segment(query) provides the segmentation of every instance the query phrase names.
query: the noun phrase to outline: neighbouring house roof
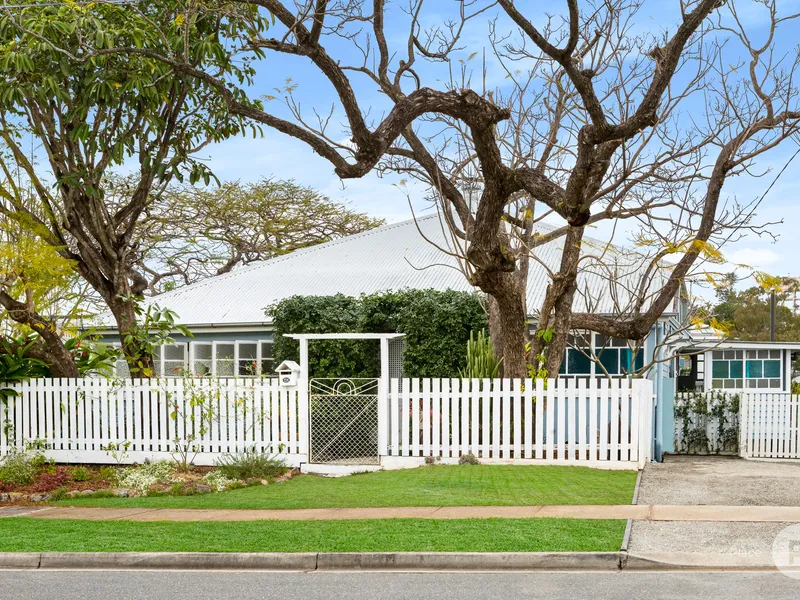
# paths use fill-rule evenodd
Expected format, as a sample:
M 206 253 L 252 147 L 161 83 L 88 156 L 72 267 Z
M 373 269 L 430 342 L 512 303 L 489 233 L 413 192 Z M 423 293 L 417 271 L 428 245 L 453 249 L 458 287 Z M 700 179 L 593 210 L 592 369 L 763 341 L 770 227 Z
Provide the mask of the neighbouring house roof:
M 800 341 L 753 341 L 734 339 L 727 339 L 724 332 L 706 325 L 690 330 L 690 345 L 695 348 L 702 349 L 781 349 L 800 350 Z
M 180 322 L 189 326 L 221 327 L 248 324 L 265 325 L 269 323 L 265 308 L 283 299 L 296 295 L 344 295 L 355 296 L 405 288 L 474 291 L 459 267 L 459 260 L 441 249 L 453 249 L 453 243 L 437 213 L 385 226 L 297 251 L 192 284 L 147 300 L 174 311 L 179 315 Z M 591 265 L 600 261 L 587 260 L 579 277 L 579 290 L 575 300 L 576 309 L 614 315 L 631 300 L 629 291 L 638 287 L 640 269 L 627 258 L 634 255 L 595 240 L 586 240 L 584 252 L 604 257 L 604 267 Z M 560 263 L 564 238 L 543 245 L 535 250 L 535 260 L 531 260 L 527 294 L 529 310 L 533 315 L 541 304 L 550 280 L 548 270 L 557 271 Z M 651 286 L 656 286 L 664 275 L 657 271 L 652 277 Z M 114 324 L 107 315 L 96 324 L 101 327 Z M 542 224 L 536 227 L 542 233 L 553 231 L 554 227 Z M 614 269 L 608 269 L 608 256 L 616 256 Z

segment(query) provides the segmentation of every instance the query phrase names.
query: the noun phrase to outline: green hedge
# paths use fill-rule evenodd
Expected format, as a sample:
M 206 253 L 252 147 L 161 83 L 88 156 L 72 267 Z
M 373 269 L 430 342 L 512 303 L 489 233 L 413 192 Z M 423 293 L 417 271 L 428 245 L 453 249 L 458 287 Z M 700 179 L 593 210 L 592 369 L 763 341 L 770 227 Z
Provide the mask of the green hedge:
M 346 332 L 405 333 L 404 371 L 408 377 L 456 377 L 466 363 L 466 345 L 471 332 L 489 328 L 481 297 L 474 293 L 430 290 L 403 290 L 362 296 L 357 298 L 342 295 L 328 296 L 296 296 L 286 299 L 267 309 L 267 315 L 273 319 L 275 336 L 274 355 L 279 362 L 287 359 L 298 360 L 298 342 L 282 336 L 287 333 L 339 333 Z M 380 361 L 378 341 L 323 341 L 312 341 L 309 346 L 309 366 L 311 377 L 374 377 L 379 375 Z

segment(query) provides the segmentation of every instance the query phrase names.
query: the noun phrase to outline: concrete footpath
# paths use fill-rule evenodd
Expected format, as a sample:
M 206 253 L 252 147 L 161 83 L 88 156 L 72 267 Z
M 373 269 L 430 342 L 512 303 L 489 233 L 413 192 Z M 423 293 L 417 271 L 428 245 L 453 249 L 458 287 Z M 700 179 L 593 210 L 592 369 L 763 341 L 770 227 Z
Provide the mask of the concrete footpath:
M 35 518 L 54 519 L 154 521 L 246 521 L 269 520 L 342 520 L 365 519 L 463 519 L 500 518 L 504 519 L 553 517 L 591 519 L 631 519 L 635 521 L 747 522 L 754 523 L 777 523 L 800 522 L 800 506 L 709 506 L 636 504 L 632 505 L 580 505 L 512 506 L 402 507 L 248 510 L 137 508 L 74 507 L 16 507 L 0 508 L 0 517 L 22 516 Z

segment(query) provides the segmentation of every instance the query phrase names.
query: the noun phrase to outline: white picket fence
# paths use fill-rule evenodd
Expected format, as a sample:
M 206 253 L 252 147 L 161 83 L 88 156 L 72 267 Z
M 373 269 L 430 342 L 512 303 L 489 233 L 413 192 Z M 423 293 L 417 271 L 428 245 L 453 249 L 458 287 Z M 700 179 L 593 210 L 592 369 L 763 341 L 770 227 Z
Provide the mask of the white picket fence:
M 177 456 L 177 449 L 190 447 L 196 465 L 211 465 L 222 454 L 251 448 L 281 455 L 294 467 L 309 461 L 309 413 L 308 390 L 302 383 L 297 388 L 280 388 L 275 379 L 165 379 L 150 380 L 40 379 L 13 386 L 19 395 L 8 398 L 0 408 L 0 454 L 35 443 L 46 449 L 46 455 L 59 462 L 106 464 L 118 462 L 122 451 L 109 451 L 109 446 L 129 443 L 121 462 L 131 463 Z M 537 462 L 623 468 L 641 467 L 650 457 L 653 406 L 652 383 L 646 380 L 528 380 L 392 379 L 377 400 L 377 444 L 382 466 L 390 468 L 415 465 L 430 457 L 453 463 L 469 452 L 484 462 Z
M 387 456 L 408 457 L 456 458 L 469 453 L 482 460 L 519 462 L 526 459 L 556 463 L 579 463 L 600 466 L 642 464 L 649 459 L 652 439 L 652 383 L 647 380 L 576 380 L 571 379 L 527 380 L 404 379 L 391 381 Z
M 740 422 L 740 455 L 746 458 L 800 458 L 800 396 L 787 393 L 767 392 L 757 393 L 749 392 L 742 395 Z
M 59 462 L 106 464 L 117 462 L 134 463 L 177 456 L 179 446 L 189 451 L 197 465 L 211 465 L 220 454 L 252 448 L 283 455 L 289 464 L 297 465 L 307 459 L 307 407 L 304 394 L 277 387 L 277 380 L 243 379 L 132 379 L 116 381 L 89 378 L 85 379 L 39 379 L 13 386 L 19 395 L 7 399 L 0 411 L 0 454 L 35 443 L 45 448 L 47 456 Z M 108 448 L 113 445 L 128 446 L 115 452 Z

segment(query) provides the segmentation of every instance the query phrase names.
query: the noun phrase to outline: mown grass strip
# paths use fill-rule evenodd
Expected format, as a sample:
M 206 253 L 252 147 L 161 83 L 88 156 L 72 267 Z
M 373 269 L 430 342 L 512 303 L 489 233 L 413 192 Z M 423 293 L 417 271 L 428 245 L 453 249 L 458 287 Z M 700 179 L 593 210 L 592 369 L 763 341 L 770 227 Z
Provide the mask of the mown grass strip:
M 422 551 L 445 552 L 503 552 L 618 551 L 625 528 L 625 520 L 585 520 L 552 518 L 530 519 L 486 519 L 440 520 L 410 519 L 332 521 L 180 522 L 90 521 L 22 518 L 0 518 L 0 552 L 338 552 L 399 552 Z
M 77 498 L 60 501 L 60 505 L 131 507 L 247 509 L 281 509 L 304 508 L 405 506 L 461 506 L 583 504 L 627 504 L 631 502 L 636 479 L 636 471 L 612 471 L 570 466 L 524 466 L 478 465 L 474 466 L 435 466 L 413 469 L 360 474 L 339 478 L 326 478 L 309 475 L 302 475 L 284 483 L 252 487 L 207 495 L 127 498 Z

